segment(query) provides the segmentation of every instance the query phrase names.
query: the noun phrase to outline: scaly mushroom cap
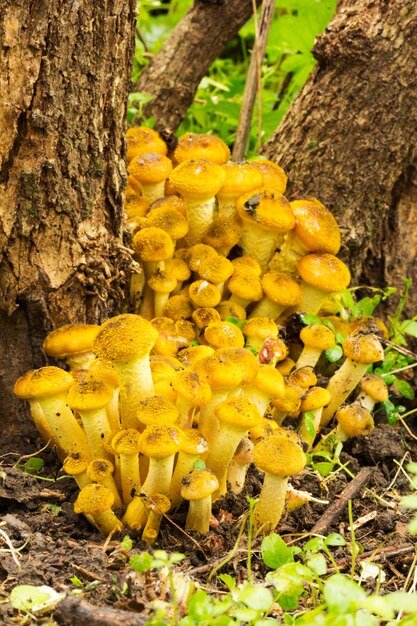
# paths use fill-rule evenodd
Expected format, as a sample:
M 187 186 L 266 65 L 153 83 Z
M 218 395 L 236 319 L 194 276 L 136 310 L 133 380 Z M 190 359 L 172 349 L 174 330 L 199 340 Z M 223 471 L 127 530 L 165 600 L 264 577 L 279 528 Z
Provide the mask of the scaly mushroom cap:
M 165 269 L 167 273 L 168 273 L 178 281 L 182 282 L 188 280 L 191 275 L 191 271 L 188 265 L 184 260 L 176 258 L 167 260 L 165 264 Z
M 89 463 L 87 470 L 87 475 L 89 479 L 93 482 L 100 482 L 107 477 L 112 475 L 114 471 L 114 466 L 109 460 L 102 458 L 98 458 L 100 459 L 95 459 Z
M 187 319 L 191 317 L 193 311 L 193 307 L 190 299 L 188 295 L 181 293 L 170 297 L 165 305 L 163 309 L 163 315 L 170 318 L 174 320 Z
M 33 397 L 30 395 L 28 395 L 28 385 L 31 379 L 33 374 L 36 370 L 28 370 L 25 374 L 18 378 L 14 384 L 13 392 L 19 399 L 29 400 Z
M 362 363 L 369 364 L 384 360 L 384 350 L 378 338 L 373 334 L 362 334 L 360 331 L 351 333 L 345 340 L 342 345 L 345 356 L 351 360 Z
M 194 310 L 192 315 L 192 319 L 198 329 L 202 329 L 212 323 L 221 321 L 221 317 L 219 313 L 215 308 L 211 307 L 201 307 Z
M 245 344 L 245 340 L 242 332 L 239 327 L 232 323 L 225 321 L 216 321 L 218 322 L 213 322 L 208 325 L 204 332 L 204 337 L 208 344 L 214 348 L 235 347 L 239 347 L 243 348 Z
M 216 285 L 225 282 L 233 274 L 234 270 L 233 264 L 225 257 L 219 255 L 208 259 L 199 269 L 199 273 L 200 277 Z
M 177 279 L 172 276 L 169 272 L 165 271 L 158 271 L 148 279 L 148 285 L 154 292 L 165 294 L 169 293 L 175 289 L 177 285 Z
M 294 441 L 291 437 L 283 435 L 281 431 L 275 431 L 272 435 L 258 441 L 255 445 L 253 451 L 253 463 L 262 471 L 284 478 L 294 475 L 302 471 L 306 464 L 306 457 L 300 445 Z
M 136 358 L 145 357 L 151 350 L 157 338 L 158 333 L 147 320 L 137 315 L 131 314 L 122 314 L 109 319 L 103 323 L 94 343 L 94 350 L 98 357 L 108 361 L 123 362 Z
M 319 409 L 325 406 L 330 402 L 331 398 L 331 394 L 325 389 L 321 387 L 314 386 L 309 389 L 306 393 L 303 400 L 301 402 L 300 410 L 303 412 L 314 411 Z
M 370 434 L 374 428 L 374 421 L 372 415 L 368 410 L 364 408 L 358 403 L 354 403 L 341 408 L 336 413 L 335 417 L 341 429 L 350 437 L 356 437 Z
M 101 381 L 110 387 L 115 388 L 119 387 L 119 380 L 114 368 L 111 363 L 111 362 L 96 358 L 90 365 L 88 369 L 89 374 L 91 377 L 91 379 Z
M 68 392 L 67 403 L 72 410 L 83 412 L 84 411 L 93 411 L 105 407 L 111 400 L 114 392 L 112 388 L 101 381 L 93 380 L 87 380 L 71 387 Z
M 164 396 L 158 395 L 141 400 L 138 404 L 137 418 L 140 422 L 146 425 L 166 425 L 175 423 L 178 420 L 179 414 L 178 410 L 174 403 Z
M 59 358 L 63 358 L 73 354 L 86 352 L 92 350 L 94 340 L 100 329 L 99 325 L 81 324 L 65 325 L 51 332 L 46 338 L 43 343 L 43 348 L 48 355 Z
M 291 206 L 295 216 L 296 222 L 294 232 L 307 250 L 326 252 L 334 255 L 338 253 L 341 245 L 341 237 L 338 225 L 333 215 L 317 199 L 311 198 L 307 198 L 291 202 Z
M 270 160 L 262 159 L 255 159 L 250 161 L 250 164 L 254 166 L 262 173 L 263 179 L 262 187 L 273 191 L 279 194 L 283 194 L 286 188 L 287 182 L 287 176 L 280 166 Z
M 293 414 L 298 412 L 300 408 L 301 402 L 301 397 L 304 392 L 304 389 L 297 385 L 291 382 L 286 382 L 285 387 L 285 393 L 284 397 L 279 397 L 272 400 L 273 406 L 279 411 L 285 413 Z
M 162 515 L 168 512 L 171 506 L 171 502 L 169 498 L 162 494 L 153 494 L 152 496 L 148 497 L 146 505 L 148 509 L 157 515 Z
M 190 284 L 189 293 L 189 297 L 194 306 L 199 308 L 202 307 L 215 307 L 221 301 L 221 294 L 215 285 L 210 283 L 206 280 L 198 280 Z
M 388 398 L 388 390 L 387 386 L 382 377 L 372 374 L 367 374 L 360 380 L 360 387 L 362 392 L 368 395 L 377 403 L 386 401 Z
M 236 273 L 249 273 L 253 274 L 258 277 L 262 275 L 262 268 L 257 260 L 247 255 L 243 255 L 245 256 L 238 257 L 232 260 L 233 265 Z
M 203 436 L 197 429 L 193 428 L 183 430 L 183 438 L 180 445 L 180 450 L 185 453 L 191 455 L 201 455 L 208 451 L 208 444 L 206 440 Z
M 295 225 L 295 218 L 289 202 L 284 196 L 265 189 L 258 189 L 244 194 L 239 197 L 236 202 L 236 209 L 241 220 L 259 224 L 271 230 L 281 233 L 285 233 L 291 230 Z
M 342 261 L 332 254 L 326 253 L 317 253 L 308 254 L 300 258 L 297 264 L 298 273 L 305 282 L 321 291 L 330 293 L 340 291 L 347 288 L 350 282 L 350 273 L 348 268 Z
M 150 360 L 150 366 L 152 374 L 153 382 L 155 383 L 162 379 L 167 378 L 171 378 L 175 372 L 180 370 L 183 367 L 180 361 L 170 355 L 151 355 Z
M 147 127 L 140 126 L 129 128 L 126 133 L 127 145 L 127 155 L 128 161 L 131 161 L 134 157 L 151 152 L 166 155 L 168 151 L 167 145 L 156 131 Z
M 230 151 L 226 144 L 219 138 L 208 134 L 203 134 L 187 133 L 179 137 L 177 146 L 173 153 L 173 160 L 178 163 L 188 160 L 204 159 L 219 165 L 227 162 L 230 157 Z
M 133 455 L 139 453 L 140 449 L 140 440 L 141 434 L 137 430 L 133 429 L 123 429 L 116 433 L 112 438 L 111 443 L 111 447 L 116 454 L 129 455 Z
M 113 506 L 114 500 L 114 494 L 107 488 L 98 483 L 93 483 L 83 487 L 74 503 L 74 513 L 82 513 L 92 515 L 96 515 L 104 512 L 108 510 Z
M 335 336 L 332 330 L 323 324 L 312 324 L 303 328 L 300 333 L 300 340 L 307 346 L 322 351 L 332 347 L 335 342 Z
M 222 166 L 224 173 L 224 181 L 216 196 L 221 200 L 224 200 L 236 198 L 244 193 L 248 192 L 259 187 L 261 187 L 263 178 L 261 172 L 254 166 L 247 162 L 241 163 L 230 162 L 225 164 Z
M 73 376 L 69 373 L 57 367 L 51 366 L 48 366 L 32 371 L 31 375 L 24 388 L 24 396 L 19 396 L 24 399 L 41 398 L 46 398 L 57 394 L 66 392 L 75 382 Z M 21 392 L 22 382 L 20 378 L 15 384 L 14 389 L 17 396 L 17 391 Z
M 258 360 L 254 354 L 249 350 L 245 348 L 235 347 L 221 348 L 216 352 L 220 362 L 224 359 L 229 360 L 236 364 L 240 367 L 243 378 L 242 379 L 242 384 L 248 384 L 254 380 L 258 373 L 260 365 Z
M 304 389 L 306 389 L 317 384 L 317 377 L 314 370 L 311 366 L 306 366 L 297 369 L 288 376 L 288 381 Z
M 79 454 L 80 453 L 73 453 L 65 458 L 63 462 L 63 471 L 67 474 L 72 476 L 76 476 L 86 471 L 88 466 L 90 462 L 90 458 Z
M 221 166 L 207 160 L 201 159 L 184 161 L 174 168 L 169 178 L 170 185 L 185 198 L 193 201 L 204 200 L 214 197 L 222 185 L 225 178 L 225 174 Z
M 132 240 L 132 248 L 144 262 L 157 262 L 162 261 L 172 256 L 174 249 L 174 244 L 168 233 L 162 229 L 157 227 L 148 227 L 140 230 L 135 234 Z
M 152 184 L 161 182 L 167 178 L 172 172 L 172 163 L 170 159 L 164 155 L 153 152 L 148 152 L 148 153 L 137 156 L 129 163 L 128 170 L 129 174 L 138 180 L 143 184 Z
M 244 327 L 244 335 L 249 339 L 254 338 L 259 339 L 263 341 L 268 337 L 278 337 L 278 328 L 275 322 L 271 319 L 267 317 L 253 317 L 247 321 Z
M 219 487 L 219 483 L 217 478 L 210 470 L 204 469 L 194 470 L 184 477 L 183 481 L 183 486 L 181 490 L 181 497 L 187 500 L 199 500 L 209 496 L 216 492 Z
M 366 316 L 355 320 L 350 323 L 350 327 L 352 331 L 360 330 L 369 332 L 374 334 L 380 337 L 387 339 L 389 338 L 389 333 L 388 329 L 383 320 L 373 316 Z
M 174 241 L 182 238 L 188 233 L 188 223 L 185 217 L 179 212 L 176 209 L 167 207 L 159 207 L 161 208 L 156 208 L 149 212 L 142 224 L 142 228 L 151 227 L 155 227 L 160 228 L 168 233 L 168 234 Z
M 267 437 L 273 434 L 276 430 L 280 428 L 276 421 L 272 419 L 266 417 L 262 417 L 261 422 L 256 426 L 250 429 L 249 430 L 249 435 L 251 440 L 255 442 L 258 439 Z
M 284 397 L 285 393 L 285 383 L 282 374 L 272 366 L 265 364 L 261 364 L 256 378 L 254 382 L 254 385 L 272 398 Z
M 186 205 L 183 199 L 178 196 L 174 195 L 170 195 L 156 200 L 149 206 L 149 213 L 153 212 L 156 209 L 163 208 L 170 209 L 174 209 L 186 218 Z
M 205 234 L 202 241 L 216 249 L 230 249 L 239 242 L 241 235 L 242 229 L 239 223 L 232 217 L 224 216 L 220 216 L 215 218 Z
M 217 258 L 218 255 L 216 251 L 212 246 L 202 243 L 197 243 L 190 247 L 185 253 L 185 258 L 191 270 L 198 273 L 203 265 L 213 258 Z
M 172 386 L 175 392 L 187 402 L 195 406 L 202 406 L 206 404 L 210 401 L 212 395 L 210 387 L 206 381 L 201 380 L 197 372 L 193 370 L 187 369 L 176 373 L 172 380 Z
M 262 278 L 261 283 L 266 296 L 271 302 L 287 307 L 295 306 L 301 302 L 302 298 L 302 291 L 298 283 L 286 274 L 277 272 L 266 272 Z
M 232 397 L 216 405 L 214 412 L 218 419 L 234 427 L 245 429 L 249 429 L 258 425 L 261 421 L 262 417 L 258 409 L 254 404 L 244 397 Z
M 170 456 L 178 451 L 182 440 L 182 431 L 177 427 L 173 425 L 153 425 L 155 426 L 148 425 L 140 436 L 140 443 L 141 451 L 144 455 L 154 459 L 162 459 Z
M 246 319 L 246 311 L 244 307 L 239 304 L 228 300 L 226 300 L 219 303 L 216 308 L 219 314 L 221 319 L 227 321 L 227 318 L 232 317 L 239 321 L 242 321 Z
M 215 351 L 212 347 L 200 344 L 202 345 L 191 346 L 180 351 L 177 356 L 180 363 L 186 367 L 191 367 L 195 365 L 198 361 L 209 356 L 213 355 Z
M 254 274 L 245 274 L 239 270 L 234 273 L 229 280 L 228 287 L 231 293 L 235 296 L 252 302 L 256 302 L 262 299 L 263 295 L 261 280 Z
M 327 321 L 331 323 L 333 327 L 335 332 L 346 337 L 352 330 L 352 324 L 347 322 L 343 320 L 338 316 L 334 315 L 324 316 L 319 316 L 323 323 Z

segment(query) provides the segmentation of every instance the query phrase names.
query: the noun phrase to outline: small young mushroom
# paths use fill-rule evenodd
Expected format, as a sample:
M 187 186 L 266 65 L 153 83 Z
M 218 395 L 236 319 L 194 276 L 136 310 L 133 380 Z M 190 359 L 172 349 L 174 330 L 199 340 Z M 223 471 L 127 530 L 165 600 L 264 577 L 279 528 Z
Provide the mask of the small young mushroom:
M 158 493 L 166 495 L 169 491 L 174 466 L 175 456 L 179 449 L 182 438 L 182 431 L 172 424 L 163 426 L 161 425 L 147 426 L 140 437 L 140 445 L 142 454 L 149 458 L 149 468 L 148 473 L 142 487 L 142 493 L 148 496 Z
M 100 532 L 105 536 L 107 536 L 119 531 L 123 531 L 123 525 L 112 510 L 111 508 L 114 502 L 114 495 L 109 489 L 97 483 L 92 483 L 82 488 L 74 504 L 74 509 L 75 513 L 82 513 L 93 518 L 94 523 Z
M 248 437 L 241 438 L 241 440 L 229 465 L 227 475 L 227 482 L 230 486 L 231 492 L 237 495 L 243 492 L 247 471 L 252 461 L 252 453 L 254 444 L 252 442 Z
M 115 434 L 112 439 L 111 444 L 115 452 L 120 458 L 120 476 L 123 501 L 127 506 L 133 499 L 135 494 L 139 492 L 140 486 L 139 457 L 140 445 L 140 433 L 134 429 L 124 429 Z
M 172 163 L 170 159 L 163 154 L 153 152 L 149 152 L 134 157 L 130 162 L 128 167 L 128 171 L 130 175 L 141 183 L 143 196 L 151 203 L 160 198 L 164 197 L 165 193 L 165 184 L 166 180 L 172 171 Z
M 348 266 L 331 253 L 309 253 L 302 257 L 297 264 L 297 270 L 302 279 L 302 284 L 303 296 L 298 308 L 302 312 L 307 313 L 316 314 L 326 299 L 332 293 L 338 292 L 347 288 L 350 282 L 350 274 Z
M 370 434 L 374 428 L 374 422 L 371 412 L 356 402 L 340 408 L 336 413 L 335 417 L 338 424 L 334 434 L 336 439 L 343 442 L 350 438 L 357 437 Z
M 168 512 L 171 506 L 171 502 L 169 498 L 163 494 L 155 494 L 146 500 L 146 506 L 148 510 L 148 518 L 142 533 L 142 540 L 148 544 L 153 545 L 157 538 L 159 533 L 160 525 L 164 515 Z
M 365 374 L 360 382 L 360 392 L 355 401 L 360 404 L 364 408 L 370 411 L 372 411 L 376 403 L 385 402 L 388 398 L 388 389 L 384 379 L 380 376 L 373 374 Z
M 261 279 L 262 288 L 265 295 L 261 301 L 257 304 L 250 315 L 250 317 L 260 317 L 265 316 L 274 319 L 278 318 L 287 308 L 298 306 L 302 299 L 302 291 L 298 283 L 293 279 L 285 274 L 276 272 L 267 272 Z
M 44 341 L 42 346 L 46 353 L 54 358 L 66 360 L 71 370 L 88 368 L 94 358 L 93 345 L 94 340 L 100 329 L 99 325 L 89 324 L 76 324 L 72 325 L 68 324 L 60 327 L 51 332 Z
M 323 324 L 311 324 L 303 328 L 300 333 L 300 338 L 304 346 L 300 355 L 296 363 L 296 367 L 299 368 L 306 366 L 315 367 L 323 351 L 329 349 L 334 345 L 336 340 L 333 331 L 327 326 Z
M 312 386 L 306 393 L 304 398 L 301 403 L 300 409 L 302 413 L 302 418 L 299 430 L 299 434 L 302 440 L 307 446 L 307 450 L 311 450 L 315 439 L 319 431 L 322 412 L 324 407 L 330 402 L 331 396 L 327 389 L 320 387 Z
M 195 462 L 200 459 L 202 455 L 207 453 L 208 449 L 208 445 L 206 440 L 197 429 L 192 428 L 184 430 L 182 439 L 170 485 L 168 495 L 172 503 L 172 509 L 176 509 L 181 503 L 182 499 L 180 494 L 182 485 L 182 481 L 185 476 L 194 469 Z
M 218 137 L 208 134 L 186 133 L 179 137 L 177 145 L 172 156 L 174 162 L 178 164 L 188 160 L 204 159 L 220 165 L 227 162 L 230 157 L 230 151 L 227 145 Z
M 181 490 L 181 497 L 189 501 L 189 508 L 185 526 L 186 530 L 192 530 L 201 533 L 206 533 L 209 531 L 212 501 L 212 494 L 218 490 L 219 484 L 215 475 L 207 469 L 194 470 L 183 479 L 183 486 Z
M 114 501 L 112 508 L 119 509 L 123 507 L 123 502 L 113 476 L 114 470 L 114 465 L 106 459 L 102 458 L 97 458 L 90 462 L 87 468 L 87 476 L 90 482 L 94 483 L 98 483 L 107 488 L 113 493 Z
M 229 162 L 222 166 L 224 173 L 224 180 L 221 187 L 217 193 L 218 207 L 218 213 L 220 217 L 236 217 L 236 200 L 243 194 L 262 186 L 263 177 L 260 171 L 250 163 L 246 162 L 241 163 Z

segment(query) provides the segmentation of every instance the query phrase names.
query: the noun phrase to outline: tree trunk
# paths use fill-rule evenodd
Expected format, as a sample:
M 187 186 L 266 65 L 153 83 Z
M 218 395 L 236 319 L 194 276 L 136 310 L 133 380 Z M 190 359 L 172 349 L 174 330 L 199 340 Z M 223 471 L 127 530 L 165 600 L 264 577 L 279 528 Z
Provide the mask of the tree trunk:
M 153 96 L 153 100 L 144 106 L 144 117 L 155 117 L 155 129 L 160 131 L 169 128 L 172 132 L 176 131 L 192 102 L 201 79 L 205 76 L 211 64 L 218 57 L 229 40 L 233 38 L 251 16 L 253 11 L 253 0 L 195 0 L 193 5 L 168 38 L 159 52 L 142 73 L 135 90 L 148 93 Z M 259 6 L 261 0 L 255 0 Z
M 26 414 L 24 403 L 13 398 L 12 389 L 15 379 L 28 369 L 47 364 L 40 345 L 48 331 L 66 323 L 99 322 L 116 312 L 120 306 L 130 262 L 121 240 L 122 191 L 125 179 L 124 147 L 125 113 L 134 46 L 135 0 L 105 0 L 98 4 L 92 0 L 65 1 L 61 0 L 0 0 L 0 329 L 0 412 L 3 423 L 3 441 L 20 429 L 24 434 Z
M 299 96 L 275 133 L 264 147 L 263 154 L 279 163 L 289 175 L 289 196 L 316 196 L 333 212 L 341 227 L 343 242 L 342 255 L 351 268 L 354 283 L 378 286 L 392 285 L 402 288 L 402 278 L 415 275 L 416 268 L 417 232 L 415 228 L 417 212 L 417 176 L 416 169 L 417 117 L 415 113 L 417 94 L 417 9 L 413 3 L 394 0 L 347 0 L 339 3 L 337 14 L 326 31 L 317 41 L 314 51 L 318 64 Z M 416 308 L 417 292 L 414 288 L 409 304 L 409 312 Z

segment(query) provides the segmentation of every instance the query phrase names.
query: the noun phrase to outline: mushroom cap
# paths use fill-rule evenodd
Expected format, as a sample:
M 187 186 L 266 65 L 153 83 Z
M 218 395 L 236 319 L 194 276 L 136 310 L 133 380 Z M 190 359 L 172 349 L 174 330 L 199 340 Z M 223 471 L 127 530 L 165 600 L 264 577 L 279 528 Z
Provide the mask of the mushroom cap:
M 297 282 L 289 276 L 283 273 L 275 272 L 266 272 L 261 281 L 262 287 L 268 299 L 274 303 L 286 307 L 295 306 L 301 302 L 302 298 L 302 292 L 301 288 Z
M 227 162 L 230 157 L 230 151 L 227 145 L 218 137 L 208 134 L 186 133 L 178 138 L 178 143 L 173 153 L 173 160 L 178 163 L 188 160 L 202 159 L 210 161 L 219 165 Z
M 176 195 L 169 195 L 164 197 L 156 199 L 149 207 L 149 213 L 153 212 L 155 209 L 164 208 L 174 209 L 185 217 L 187 213 L 187 208 L 186 204 L 183 199 Z
M 301 402 L 300 410 L 303 412 L 314 411 L 319 409 L 325 406 L 329 403 L 331 399 L 331 395 L 326 388 L 314 386 L 306 391 L 304 398 Z
M 94 343 L 94 350 L 98 357 L 108 361 L 121 362 L 125 362 L 135 358 L 145 357 L 151 350 L 157 338 L 158 334 L 149 321 L 135 314 L 122 314 L 109 319 L 101 325 L 101 329 Z
M 217 305 L 216 309 L 219 314 L 221 319 L 227 321 L 227 318 L 232 317 L 239 321 L 242 321 L 246 319 L 246 311 L 244 307 L 239 304 L 229 300 L 223 300 Z
M 306 457 L 301 447 L 291 436 L 287 436 L 280 431 L 277 430 L 270 436 L 260 440 L 255 445 L 253 451 L 253 462 L 260 470 L 274 475 L 283 478 L 299 473 L 306 466 Z
M 219 348 L 213 355 L 200 360 L 194 365 L 194 369 L 199 373 L 200 377 L 207 381 L 213 390 L 228 389 L 235 388 L 242 384 L 246 384 L 255 379 L 259 368 L 259 363 L 256 358 L 250 351 L 243 348 L 232 348 Z
M 350 282 L 350 272 L 345 263 L 332 254 L 316 252 L 308 254 L 300 258 L 297 264 L 298 273 L 299 273 L 304 282 L 324 292 L 328 293 L 340 291 L 347 288 Z
M 87 468 L 87 475 L 89 479 L 93 482 L 100 482 L 107 477 L 112 475 L 114 471 L 114 466 L 111 462 L 106 459 L 102 458 L 98 458 L 90 462 Z
M 157 227 L 147 227 L 136 232 L 132 240 L 132 248 L 144 262 L 159 262 L 171 257 L 174 251 L 174 244 L 168 233 L 162 229 Z
M 338 253 L 341 245 L 341 237 L 338 225 L 332 213 L 327 209 L 316 198 L 306 198 L 291 202 L 291 206 L 294 213 L 296 222 L 294 232 L 307 250 L 326 252 L 334 255 Z
M 242 397 L 233 397 L 219 403 L 215 407 L 214 412 L 219 420 L 233 427 L 245 430 L 247 430 L 256 426 L 261 422 L 262 417 L 257 407 L 246 398 L 241 396 Z
M 207 244 L 203 243 L 197 243 L 190 247 L 185 253 L 185 259 L 188 263 L 191 270 L 195 272 L 199 273 L 201 267 L 210 259 L 219 257 L 215 249 L 211 246 Z
M 14 384 L 13 391 L 18 398 L 30 400 L 32 396 L 28 394 L 28 385 L 33 374 L 36 370 L 32 369 L 27 371 L 27 372 L 18 378 Z
M 282 195 L 278 194 L 266 189 L 257 189 L 239 196 L 236 202 L 236 207 L 239 217 L 244 221 L 256 223 L 279 233 L 285 233 L 291 230 L 295 225 L 295 217 L 288 200 Z
M 314 370 L 311 366 L 305 366 L 295 370 L 288 375 L 288 380 L 298 386 L 306 389 L 317 384 L 317 377 Z
M 173 258 L 166 261 L 165 266 L 165 270 L 178 281 L 182 282 L 188 280 L 191 275 L 191 271 L 188 265 L 184 260 L 177 258 Z
M 189 298 L 196 308 L 204 307 L 214 307 L 221 301 L 221 293 L 214 284 L 210 283 L 206 280 L 198 280 L 191 283 L 189 290 Z
M 367 316 L 354 320 L 350 323 L 350 327 L 352 331 L 361 330 L 369 332 L 375 334 L 380 337 L 387 339 L 389 338 L 389 332 L 387 327 L 383 321 L 379 318 L 372 316 Z
M 188 224 L 187 220 L 179 211 L 174 208 L 166 207 L 163 206 L 155 209 L 148 213 L 141 227 L 155 227 L 163 229 L 174 241 L 182 238 L 188 233 Z
M 219 313 L 215 308 L 211 307 L 199 307 L 193 311 L 192 319 L 198 329 L 202 329 L 212 323 L 221 321 L 221 317 Z
M 68 324 L 54 330 L 47 336 L 43 343 L 43 348 L 48 355 L 56 357 L 64 357 L 79 353 L 91 351 L 94 340 L 100 329 L 99 325 L 87 324 Z
M 124 429 L 117 432 L 112 438 L 111 442 L 111 446 L 116 454 L 129 455 L 134 455 L 139 453 L 140 449 L 140 440 L 141 434 L 137 430 L 133 429 Z
M 202 406 L 206 404 L 210 401 L 212 394 L 211 389 L 208 383 L 200 378 L 197 372 L 191 369 L 186 369 L 176 373 L 171 382 L 173 388 L 176 393 L 188 403 L 192 404 L 194 406 Z
M 24 395 L 19 397 L 26 399 L 39 398 L 39 399 L 48 397 L 65 392 L 75 383 L 73 376 L 68 372 L 54 366 L 46 366 L 32 371 L 27 383 L 24 387 Z M 20 378 L 15 384 L 14 390 L 17 396 L 17 391 L 21 392 L 22 382 Z M 24 375 L 29 376 L 28 373 Z
M 384 350 L 377 336 L 373 334 L 363 334 L 361 331 L 351 332 L 342 344 L 344 355 L 351 360 L 362 363 L 369 364 L 384 360 Z
M 224 216 L 217 216 L 213 221 L 204 235 L 203 240 L 204 243 L 209 245 L 216 249 L 231 248 L 239 242 L 241 236 L 242 230 L 241 226 L 234 217 Z
M 323 324 L 312 324 L 303 328 L 300 333 L 300 340 L 307 346 L 322 351 L 332 347 L 336 341 L 334 333 L 330 328 Z
M 222 166 L 205 159 L 197 159 L 182 161 L 178 166 L 174 168 L 169 177 L 169 181 L 172 187 L 182 195 L 186 199 L 197 201 L 199 200 L 203 201 L 215 196 L 223 183 L 225 176 Z
M 285 360 L 290 350 L 281 338 L 270 336 L 265 339 L 258 354 L 258 359 L 260 363 L 269 363 L 272 361 L 276 362 Z M 280 373 L 284 375 L 287 375 L 291 369 L 287 372 L 279 368 L 280 363 L 277 363 L 277 368 Z M 292 361 L 292 366 L 296 364 Z
M 235 363 L 240 367 L 243 378 L 242 379 L 242 384 L 247 384 L 255 380 L 258 373 L 260 364 L 255 355 L 249 350 L 245 348 L 235 347 L 228 347 L 217 350 L 217 355 L 220 362 L 224 359 L 229 360 Z
M 276 429 L 280 428 L 275 420 L 268 418 L 264 416 L 259 424 L 253 428 L 249 429 L 249 435 L 252 441 L 256 441 L 258 439 L 267 437 L 271 435 Z
M 368 395 L 376 402 L 385 402 L 388 398 L 388 389 L 384 379 L 380 376 L 373 374 L 367 374 L 360 380 L 360 385 L 361 391 Z
M 127 155 L 128 161 L 131 161 L 134 157 L 151 152 L 166 155 L 168 151 L 167 145 L 162 139 L 157 131 L 147 127 L 140 126 L 129 128 L 126 133 L 127 145 Z
M 249 319 L 246 323 L 244 327 L 244 335 L 249 338 L 257 338 L 264 341 L 267 337 L 278 337 L 278 328 L 276 323 L 271 319 L 267 317 L 254 317 Z
M 217 194 L 218 198 L 222 200 L 232 199 L 261 186 L 263 178 L 261 172 L 254 166 L 247 162 L 240 163 L 231 162 L 225 163 L 222 167 L 225 174 L 224 181 Z
M 145 154 L 141 154 L 133 158 L 129 164 L 128 169 L 129 174 L 145 185 L 158 183 L 163 181 L 172 173 L 172 162 L 167 156 L 153 152 L 148 152 Z
M 110 361 L 106 361 L 102 359 L 97 358 L 89 365 L 88 371 L 92 379 L 101 381 L 110 387 L 115 388 L 119 387 L 119 380 L 115 370 L 113 366 Z
M 217 321 L 209 324 L 204 331 L 204 337 L 208 344 L 214 348 L 231 347 L 239 347 L 244 348 L 245 340 L 242 332 L 238 326 L 232 323 L 225 321 Z
M 187 500 L 199 500 L 212 495 L 219 487 L 219 482 L 215 475 L 209 469 L 201 469 L 197 470 L 194 470 L 188 474 L 183 478 L 183 486 L 181 489 L 181 497 Z
M 288 376 L 295 367 L 296 365 L 295 361 L 291 358 L 287 356 L 278 362 L 276 367 L 280 373 L 284 376 Z M 288 355 L 288 348 L 286 348 L 286 352 Z
M 191 317 L 193 311 L 193 307 L 190 299 L 188 295 L 184 293 L 180 293 L 170 297 L 166 303 L 163 309 L 163 315 L 171 318 L 174 320 L 187 319 Z
M 335 417 L 339 425 L 346 434 L 350 437 L 356 437 L 370 434 L 374 428 L 374 422 L 372 414 L 358 403 L 353 403 L 353 404 L 342 407 L 336 413 Z
M 282 374 L 272 366 L 267 364 L 261 364 L 256 378 L 254 382 L 255 386 L 272 398 L 283 397 L 285 394 L 285 383 Z
M 96 410 L 105 407 L 111 400 L 114 392 L 112 388 L 101 381 L 97 380 L 87 380 L 71 387 L 68 392 L 67 403 L 72 410 L 83 412 L 95 411 Z
M 201 433 L 197 429 L 193 428 L 183 430 L 183 438 L 180 445 L 180 450 L 185 453 L 191 455 L 200 455 L 208 451 L 208 443 Z
M 273 191 L 280 194 L 284 193 L 287 183 L 287 176 L 283 170 L 278 164 L 266 159 L 253 159 L 249 163 L 254 166 L 262 173 L 263 179 L 262 187 Z
M 252 302 L 256 302 L 262 299 L 263 295 L 261 280 L 254 274 L 245 274 L 239 270 L 234 273 L 230 278 L 228 283 L 228 287 L 231 293 L 235 296 Z
M 63 470 L 66 474 L 74 476 L 81 474 L 86 471 L 91 459 L 82 455 L 78 453 L 73 453 L 65 458 L 63 462 Z
M 234 273 L 234 266 L 228 259 L 219 255 L 215 257 L 209 258 L 206 263 L 203 263 L 199 269 L 199 273 L 200 277 L 214 284 L 219 284 L 224 282 Z
M 153 496 L 148 497 L 146 504 L 147 508 L 155 514 L 158 515 L 162 515 L 168 512 L 171 506 L 171 500 L 166 496 L 162 494 L 157 494 L 151 495 Z
M 301 403 L 301 397 L 304 392 L 304 389 L 294 383 L 288 381 L 285 385 L 285 393 L 284 397 L 278 397 L 273 399 L 272 402 L 273 406 L 278 409 L 278 411 L 290 414 L 298 413 Z
M 144 399 L 138 402 L 137 409 L 137 417 L 140 422 L 146 425 L 166 425 L 175 423 L 179 417 L 178 409 L 172 401 L 165 397 L 160 395 L 156 395 Z
M 179 360 L 170 355 L 151 355 L 150 360 L 150 367 L 151 369 L 153 382 L 155 383 L 160 380 L 166 378 L 171 378 L 174 374 L 174 373 L 182 368 L 182 366 Z
M 177 279 L 170 274 L 169 272 L 165 271 L 158 271 L 148 279 L 148 286 L 155 292 L 164 294 L 169 293 L 175 289 L 177 285 Z
M 182 439 L 182 431 L 177 427 L 173 425 L 150 425 L 145 428 L 140 437 L 140 443 L 141 451 L 144 455 L 154 459 L 161 459 L 166 458 L 176 453 L 179 449 Z
M 190 367 L 200 360 L 208 356 L 211 356 L 215 351 L 212 347 L 201 344 L 195 346 L 191 346 L 180 351 L 177 356 L 181 364 L 187 367 Z
M 233 266 L 234 264 L 235 272 L 246 273 L 251 273 L 259 277 L 262 273 L 262 269 L 258 261 L 252 257 L 248 255 L 243 255 L 245 256 L 238 257 L 232 260 Z
M 82 488 L 74 504 L 74 513 L 82 513 L 92 515 L 96 515 L 104 512 L 110 509 L 114 503 L 114 495 L 111 490 L 98 483 L 92 483 Z

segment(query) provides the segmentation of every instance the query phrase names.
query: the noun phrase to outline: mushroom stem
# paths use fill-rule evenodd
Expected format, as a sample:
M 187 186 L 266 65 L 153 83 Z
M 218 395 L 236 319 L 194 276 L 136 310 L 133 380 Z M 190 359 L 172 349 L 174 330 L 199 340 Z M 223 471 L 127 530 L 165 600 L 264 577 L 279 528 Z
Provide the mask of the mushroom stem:
M 254 508 L 254 525 L 256 532 L 263 534 L 267 534 L 275 529 L 282 516 L 285 504 L 288 477 L 281 477 L 265 472 L 264 480 L 259 499 Z
M 212 502 L 212 495 L 207 496 L 197 500 L 190 500 L 189 504 L 189 508 L 186 520 L 186 524 L 185 526 L 186 530 L 191 530 L 206 534 L 209 530 Z
M 63 449 L 67 455 L 78 453 L 89 458 L 91 454 L 86 435 L 76 419 L 70 408 L 66 404 L 67 393 L 63 393 L 53 396 L 39 399 L 39 404 L 50 427 L 55 439 L 57 440 L 59 447 Z
M 148 473 L 142 487 L 142 492 L 148 496 L 152 496 L 157 493 L 166 495 L 168 492 L 173 473 L 175 455 L 173 454 L 164 458 L 149 458 L 149 468 Z
M 347 358 L 339 369 L 335 373 L 329 381 L 327 389 L 331 395 L 331 400 L 327 407 L 324 408 L 321 419 L 321 428 L 325 427 L 331 420 L 338 407 L 342 404 L 353 390 L 358 384 L 368 368 L 370 363 L 362 363 L 351 360 Z

